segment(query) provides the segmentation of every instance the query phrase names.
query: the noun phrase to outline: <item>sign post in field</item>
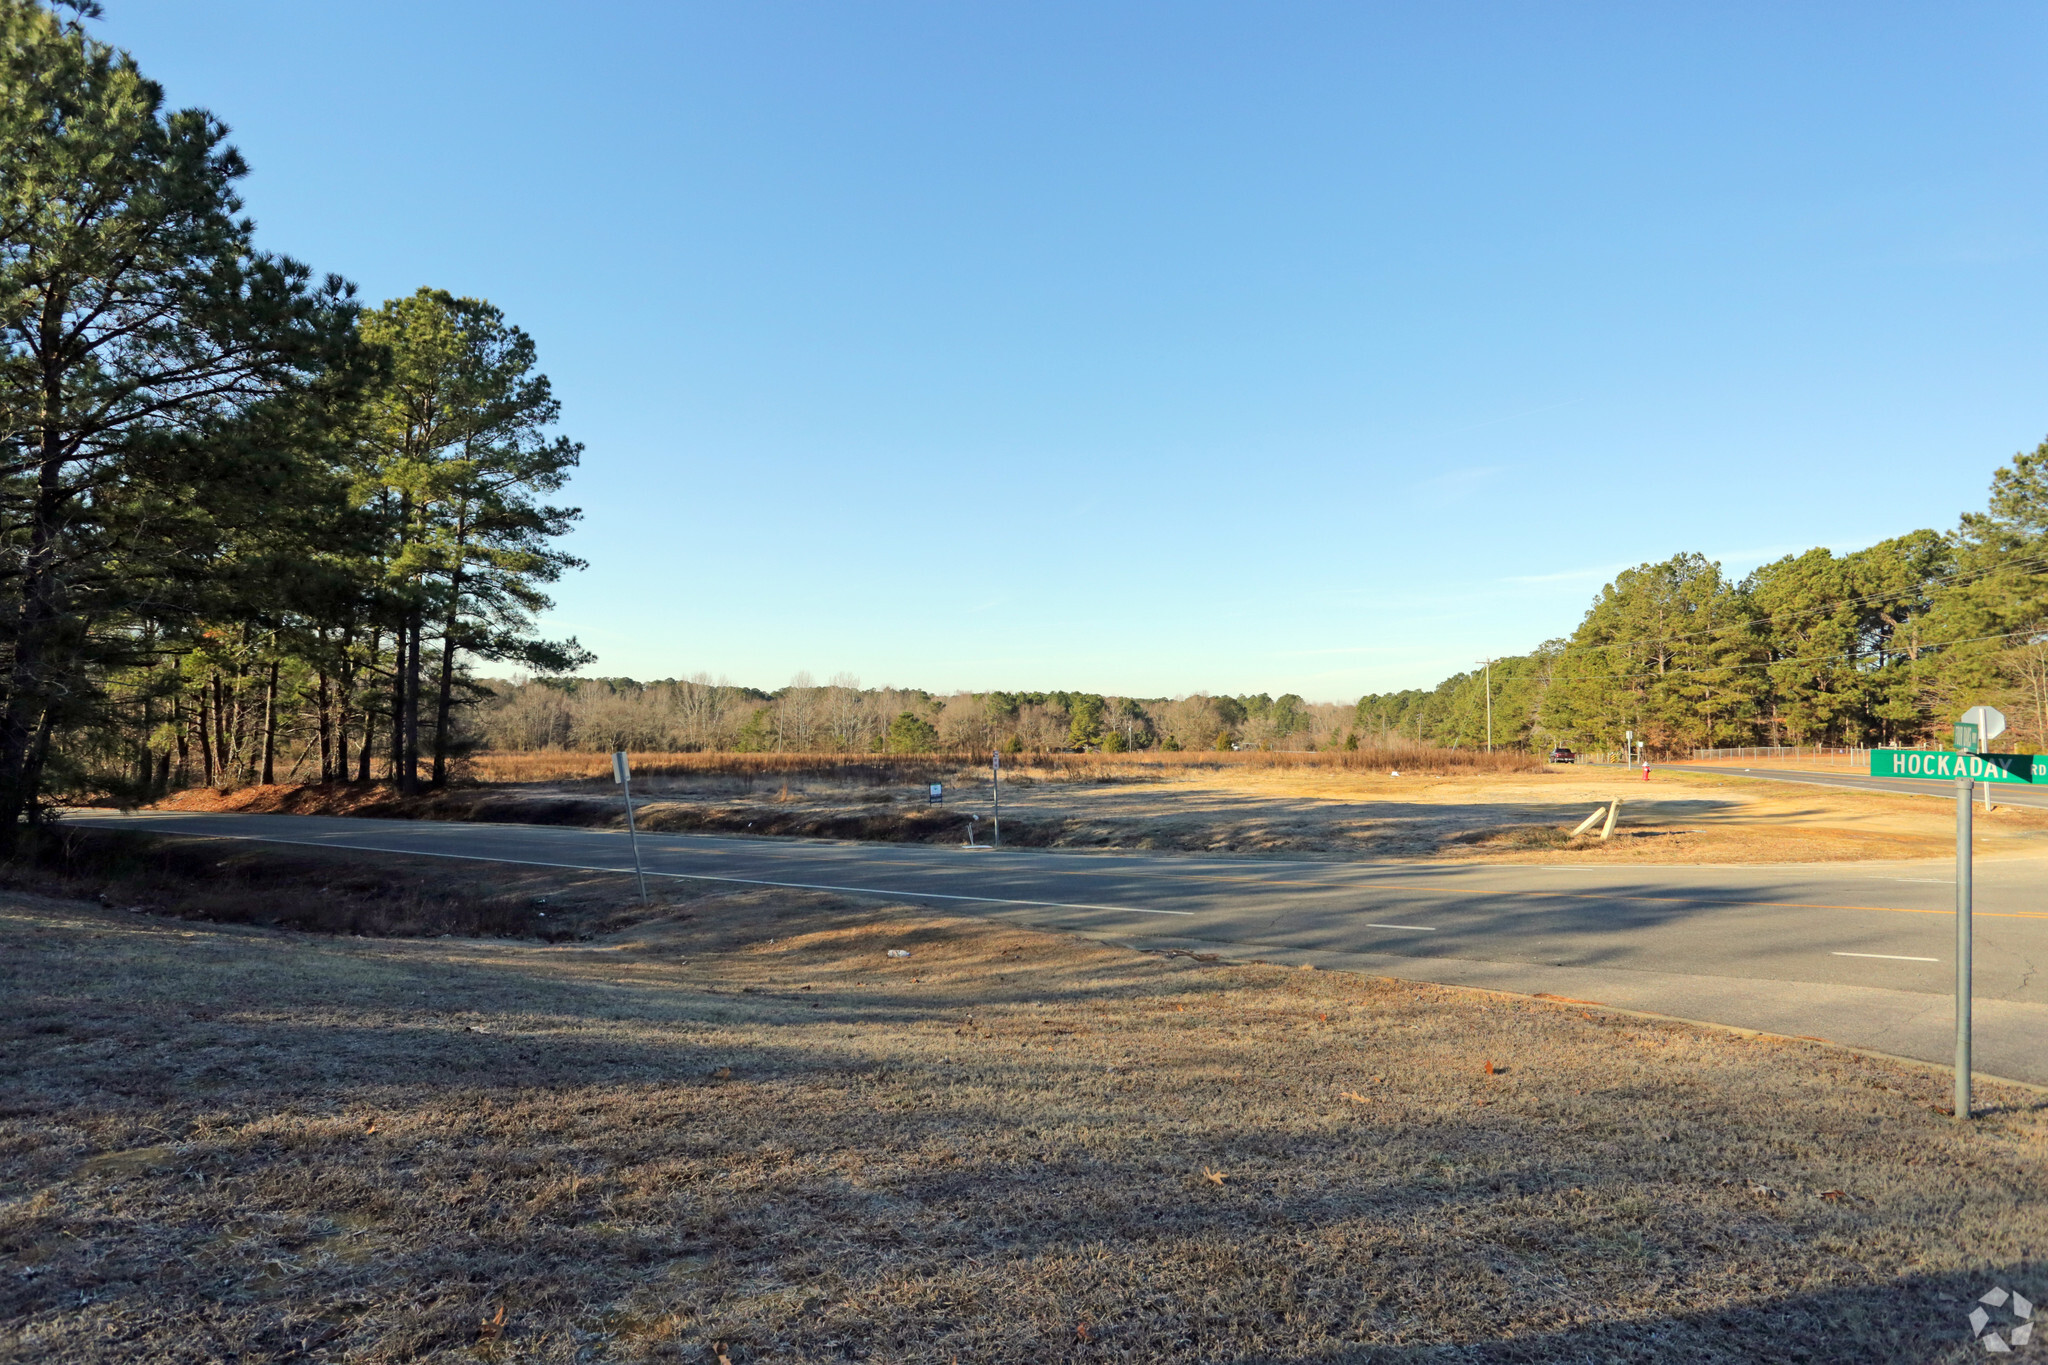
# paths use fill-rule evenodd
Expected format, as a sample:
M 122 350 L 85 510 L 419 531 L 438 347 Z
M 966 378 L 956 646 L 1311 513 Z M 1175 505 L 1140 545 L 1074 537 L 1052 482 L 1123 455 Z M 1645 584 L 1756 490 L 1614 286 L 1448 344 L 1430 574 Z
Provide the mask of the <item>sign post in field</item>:
M 1000 779 L 1001 757 L 1000 750 L 991 753 L 992 783 L 992 804 L 993 846 L 1000 848 Z
M 627 754 L 621 750 L 612 754 L 615 782 L 622 787 L 629 833 L 640 897 L 644 906 L 649 902 L 644 875 L 637 844 L 637 834 L 630 792 L 630 775 Z
M 1990 784 L 2048 782 L 2048 759 L 2037 755 L 1985 754 L 1982 747 L 2003 733 L 2007 725 L 2002 714 L 1990 706 L 1973 706 L 1954 727 L 1955 751 L 1872 750 L 1871 775 L 1932 780 L 1953 779 L 1957 792 L 1955 893 L 1956 909 L 1954 1113 L 1959 1122 L 1971 1118 L 1973 924 L 1972 919 L 1972 791 L 1977 780 L 1987 783 L 1986 803 L 1988 809 Z

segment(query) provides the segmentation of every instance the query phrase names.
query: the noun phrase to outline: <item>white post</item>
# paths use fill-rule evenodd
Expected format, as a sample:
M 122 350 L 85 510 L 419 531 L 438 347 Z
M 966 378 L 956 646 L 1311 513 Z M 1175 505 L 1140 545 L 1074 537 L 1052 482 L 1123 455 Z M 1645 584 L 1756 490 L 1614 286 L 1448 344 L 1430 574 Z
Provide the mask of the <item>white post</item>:
M 630 792 L 630 777 L 627 756 L 623 750 L 613 753 L 615 782 L 622 786 L 631 845 L 640 895 L 643 905 L 649 904 L 643 869 L 637 845 L 637 834 Z
M 1492 750 L 1492 739 L 1490 670 L 1491 658 L 1481 660 L 1485 670 L 1484 675 L 1486 742 L 1486 751 L 1490 754 Z
M 992 801 L 993 847 L 1000 847 L 1000 750 L 992 750 L 991 762 L 992 766 Z

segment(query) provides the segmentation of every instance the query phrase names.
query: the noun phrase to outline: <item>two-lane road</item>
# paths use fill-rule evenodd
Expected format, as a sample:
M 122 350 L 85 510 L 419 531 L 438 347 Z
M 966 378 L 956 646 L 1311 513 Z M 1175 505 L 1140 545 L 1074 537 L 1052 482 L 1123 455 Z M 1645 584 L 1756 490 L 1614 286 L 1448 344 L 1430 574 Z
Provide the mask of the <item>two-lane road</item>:
M 676 835 L 640 836 L 648 875 L 892 897 L 1086 933 L 1144 947 L 1178 946 L 1430 981 L 1554 995 L 1780 1033 L 1820 1037 L 1937 1062 L 1949 1057 L 1954 936 L 1951 869 L 1941 863 L 1700 867 L 1294 861 L 1133 853 L 1087 853 Z M 569 868 L 631 871 L 631 853 L 623 833 L 580 828 L 251 815 L 79 814 L 72 824 Z M 1981 861 L 1976 871 L 1978 1064 L 1988 1073 L 2048 1084 L 2048 897 L 2038 894 L 2048 862 Z
M 1699 772 L 1805 785 L 1816 785 L 1930 797 L 1953 802 L 1956 796 L 1954 782 L 1945 780 L 1888 777 L 1845 771 L 1838 772 L 1804 771 L 1686 763 L 1670 765 L 1667 771 L 1677 773 Z M 2048 807 L 2048 788 L 2002 782 L 1976 784 L 1973 799 L 1981 803 L 1988 787 L 1993 805 Z

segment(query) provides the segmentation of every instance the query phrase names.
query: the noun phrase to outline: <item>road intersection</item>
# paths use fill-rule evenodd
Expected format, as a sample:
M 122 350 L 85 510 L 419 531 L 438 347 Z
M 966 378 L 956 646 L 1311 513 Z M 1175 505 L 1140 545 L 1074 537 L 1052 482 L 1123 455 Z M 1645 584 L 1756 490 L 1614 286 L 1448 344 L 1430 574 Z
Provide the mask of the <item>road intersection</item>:
M 1815 1037 L 1937 1063 L 1950 1056 L 1953 868 L 1941 862 L 1703 866 L 1453 862 L 1365 862 L 850 843 L 838 841 L 641 834 L 647 875 L 731 885 L 817 889 L 946 907 L 1153 948 L 1175 948 L 1580 1000 L 1776 1033 Z M 531 865 L 631 872 L 633 859 L 624 833 L 593 828 L 262 815 L 73 812 L 68 824 Z M 1979 860 L 1976 871 L 1977 1064 L 1986 1073 L 2048 1085 L 2048 899 L 2039 894 L 2048 860 Z

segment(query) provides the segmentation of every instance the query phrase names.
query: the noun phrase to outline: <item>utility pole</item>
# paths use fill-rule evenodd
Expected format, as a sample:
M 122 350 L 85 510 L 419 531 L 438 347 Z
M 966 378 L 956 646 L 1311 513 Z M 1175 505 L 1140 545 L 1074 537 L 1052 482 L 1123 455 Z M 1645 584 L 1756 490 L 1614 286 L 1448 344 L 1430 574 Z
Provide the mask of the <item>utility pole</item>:
M 1481 660 L 1485 669 L 1484 680 L 1486 721 L 1486 750 L 1489 754 L 1493 751 L 1491 705 L 1490 666 L 1492 658 Z

